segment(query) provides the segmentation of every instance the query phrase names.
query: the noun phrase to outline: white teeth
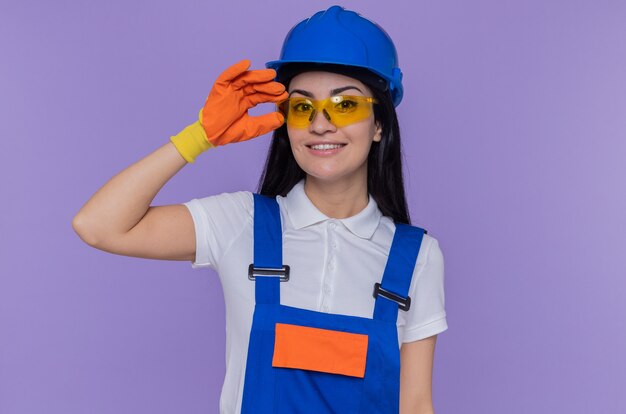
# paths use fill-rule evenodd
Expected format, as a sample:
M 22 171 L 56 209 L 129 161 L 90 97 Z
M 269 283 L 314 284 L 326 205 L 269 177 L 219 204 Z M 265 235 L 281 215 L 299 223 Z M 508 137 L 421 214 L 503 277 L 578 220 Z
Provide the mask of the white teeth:
M 315 145 L 311 146 L 312 149 L 319 150 L 326 150 L 339 148 L 345 145 L 343 144 L 323 144 L 319 145 Z

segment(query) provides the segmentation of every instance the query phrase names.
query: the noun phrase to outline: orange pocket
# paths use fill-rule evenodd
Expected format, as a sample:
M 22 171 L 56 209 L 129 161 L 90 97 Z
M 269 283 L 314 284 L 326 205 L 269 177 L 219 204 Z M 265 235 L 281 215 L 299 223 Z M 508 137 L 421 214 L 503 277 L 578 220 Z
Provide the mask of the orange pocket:
M 294 325 L 290 324 L 276 323 L 276 334 L 272 366 L 277 367 L 294 368 L 331 373 L 363 378 L 365 370 L 368 344 L 368 335 Z

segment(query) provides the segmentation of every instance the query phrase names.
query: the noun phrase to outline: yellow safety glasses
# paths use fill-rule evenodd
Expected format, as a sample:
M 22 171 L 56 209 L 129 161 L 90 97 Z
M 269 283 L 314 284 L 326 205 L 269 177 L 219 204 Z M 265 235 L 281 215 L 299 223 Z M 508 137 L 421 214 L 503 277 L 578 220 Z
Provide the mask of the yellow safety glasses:
M 293 97 L 277 103 L 278 110 L 284 115 L 287 124 L 294 128 L 307 128 L 318 112 L 322 112 L 328 121 L 337 127 L 343 127 L 365 119 L 372 114 L 373 104 L 379 103 L 375 98 L 360 96 L 344 96 L 338 95 L 322 100 L 315 100 L 304 97 Z

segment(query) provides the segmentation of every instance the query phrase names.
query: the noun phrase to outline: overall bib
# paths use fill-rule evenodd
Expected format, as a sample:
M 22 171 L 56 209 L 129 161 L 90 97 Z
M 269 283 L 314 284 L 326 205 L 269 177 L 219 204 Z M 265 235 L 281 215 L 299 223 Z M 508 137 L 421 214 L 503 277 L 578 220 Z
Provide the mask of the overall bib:
M 408 292 L 414 268 L 425 230 L 414 226 L 397 223 L 389 255 L 381 282 L 373 286 L 375 305 L 372 319 L 368 318 L 319 312 L 287 306 L 280 304 L 280 283 L 289 281 L 289 267 L 282 262 L 282 235 L 280 211 L 276 199 L 254 193 L 254 263 L 249 265 L 249 277 L 255 284 L 255 306 L 248 350 L 241 414 L 316 414 L 335 413 L 340 414 L 373 413 L 398 414 L 399 407 L 400 356 L 396 324 L 399 308 L 406 310 L 411 306 Z

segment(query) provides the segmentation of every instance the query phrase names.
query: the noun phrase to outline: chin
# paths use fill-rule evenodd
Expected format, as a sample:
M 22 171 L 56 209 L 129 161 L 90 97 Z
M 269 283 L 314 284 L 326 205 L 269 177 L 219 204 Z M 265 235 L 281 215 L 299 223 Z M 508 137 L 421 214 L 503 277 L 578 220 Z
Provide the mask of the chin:
M 362 173 L 367 174 L 367 167 L 365 163 L 360 166 L 352 166 L 346 165 L 346 159 L 333 161 L 327 160 L 312 160 L 307 157 L 304 160 L 296 158 L 297 163 L 307 176 L 317 180 L 331 182 L 341 180 L 348 178 L 356 178 Z
M 313 169 L 307 169 L 303 168 L 303 169 L 307 176 L 315 180 L 327 182 L 334 182 L 347 179 L 357 178 L 359 175 L 359 170 L 349 171 L 338 169 L 327 170 Z

